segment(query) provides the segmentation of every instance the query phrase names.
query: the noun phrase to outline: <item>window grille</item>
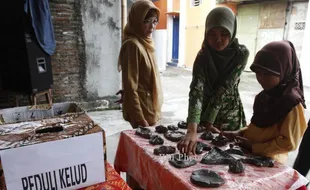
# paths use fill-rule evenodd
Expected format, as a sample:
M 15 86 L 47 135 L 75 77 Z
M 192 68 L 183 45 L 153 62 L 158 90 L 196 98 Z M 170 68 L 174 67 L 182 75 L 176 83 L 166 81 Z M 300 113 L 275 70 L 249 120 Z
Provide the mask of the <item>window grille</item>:
M 192 7 L 197 7 L 201 5 L 202 4 L 202 0 L 191 0 L 191 3 Z
M 297 30 L 305 30 L 305 28 L 306 22 L 295 22 L 295 24 L 294 29 Z

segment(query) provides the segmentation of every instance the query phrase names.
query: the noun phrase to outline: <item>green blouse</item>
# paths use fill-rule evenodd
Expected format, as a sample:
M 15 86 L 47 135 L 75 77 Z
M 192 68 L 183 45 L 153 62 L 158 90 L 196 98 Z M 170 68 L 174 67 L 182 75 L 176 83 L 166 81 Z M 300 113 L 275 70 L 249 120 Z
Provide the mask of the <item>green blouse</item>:
M 239 93 L 238 88 L 240 80 L 240 76 L 246 66 L 248 54 L 248 52 L 245 52 L 247 55 L 244 56 L 247 58 L 240 62 L 227 79 L 222 85 L 218 87 L 216 91 L 210 97 L 206 97 L 204 93 L 204 86 L 206 78 L 204 72 L 198 69 L 193 75 L 192 81 L 190 86 L 188 114 L 187 123 L 203 123 L 207 122 L 211 123 L 216 127 L 221 126 L 223 130 L 228 130 L 232 131 L 240 129 L 246 125 L 245 115 L 241 99 Z

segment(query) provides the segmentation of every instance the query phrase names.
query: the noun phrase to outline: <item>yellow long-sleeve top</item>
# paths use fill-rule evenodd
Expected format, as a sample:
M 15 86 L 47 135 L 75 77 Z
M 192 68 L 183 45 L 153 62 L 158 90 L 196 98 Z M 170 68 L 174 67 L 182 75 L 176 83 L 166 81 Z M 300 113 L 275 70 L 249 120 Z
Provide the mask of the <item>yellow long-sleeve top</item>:
M 155 61 L 155 57 L 154 52 L 149 52 L 137 39 L 133 38 L 126 41 L 122 46 L 119 58 L 122 68 L 122 79 L 124 91 L 123 104 L 123 118 L 133 124 L 134 124 L 140 121 L 146 120 L 150 125 L 154 125 L 161 117 L 162 96 L 162 92 L 159 73 Z
M 304 114 L 304 110 L 303 105 L 299 104 L 290 111 L 284 119 L 277 124 L 269 127 L 264 128 L 260 128 L 251 123 L 248 127 L 242 129 L 242 136 L 248 139 L 253 143 L 252 148 L 252 152 L 258 155 L 270 157 L 279 162 L 284 163 L 286 162 L 288 156 L 288 152 L 295 150 L 298 146 L 303 135 L 307 127 L 306 120 Z

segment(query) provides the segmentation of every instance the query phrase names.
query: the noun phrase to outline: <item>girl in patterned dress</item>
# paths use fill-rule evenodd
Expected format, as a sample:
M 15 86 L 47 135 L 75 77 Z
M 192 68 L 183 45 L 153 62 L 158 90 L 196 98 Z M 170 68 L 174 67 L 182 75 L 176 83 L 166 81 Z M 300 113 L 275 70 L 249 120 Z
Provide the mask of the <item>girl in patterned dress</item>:
M 241 74 L 245 68 L 249 54 L 248 50 L 244 45 L 240 45 L 236 36 L 237 26 L 236 17 L 232 11 L 226 7 L 217 7 L 208 14 L 206 21 L 205 37 L 201 49 L 198 53 L 193 68 L 192 81 L 190 86 L 188 114 L 187 121 L 187 134 L 178 144 L 179 150 L 189 152 L 194 149 L 197 139 L 197 125 L 203 125 L 208 131 L 220 133 L 220 129 L 234 131 L 246 126 L 245 116 L 238 89 Z

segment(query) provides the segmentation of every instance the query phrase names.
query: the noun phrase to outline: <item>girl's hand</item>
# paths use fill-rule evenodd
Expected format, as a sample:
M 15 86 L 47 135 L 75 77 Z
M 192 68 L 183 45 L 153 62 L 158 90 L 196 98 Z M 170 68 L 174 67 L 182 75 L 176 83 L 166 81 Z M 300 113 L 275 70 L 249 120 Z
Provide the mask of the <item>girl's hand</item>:
M 183 153 L 189 154 L 191 151 L 194 155 L 195 154 L 197 139 L 197 123 L 188 123 L 187 129 L 187 133 L 179 143 L 178 141 L 177 147 L 180 152 Z
M 252 147 L 253 143 L 248 139 L 243 137 L 237 136 L 236 138 L 238 142 L 237 144 L 242 147 L 250 151 L 252 151 Z
M 191 132 L 188 132 L 183 138 L 180 142 L 178 142 L 177 146 L 178 150 L 182 153 L 186 153 L 188 155 L 189 153 L 193 153 L 195 155 L 196 146 L 197 140 L 197 132 L 193 132 L 195 131 Z
M 223 136 L 227 137 L 230 141 L 232 141 L 236 139 L 238 137 L 236 136 L 241 136 L 241 131 L 237 130 L 239 131 L 225 131 L 223 132 Z
M 214 125 L 210 123 L 207 123 L 202 125 L 206 128 L 206 131 L 209 131 L 213 133 L 221 133 L 221 132 L 218 128 L 214 127 Z

